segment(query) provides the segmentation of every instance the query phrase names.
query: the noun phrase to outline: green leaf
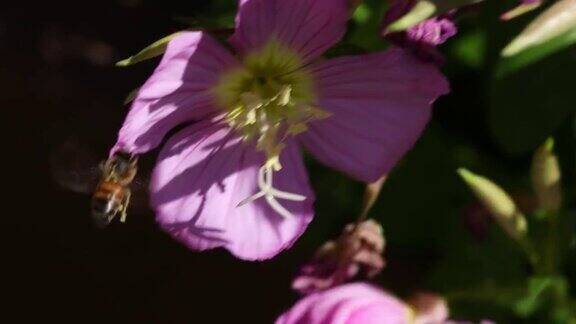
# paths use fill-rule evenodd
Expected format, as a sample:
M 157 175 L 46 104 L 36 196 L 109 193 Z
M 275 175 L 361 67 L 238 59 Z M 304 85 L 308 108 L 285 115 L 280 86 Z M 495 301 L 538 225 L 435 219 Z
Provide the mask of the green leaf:
M 491 132 L 497 143 L 507 152 L 513 154 L 522 154 L 532 151 L 558 128 L 576 108 L 576 93 L 573 88 L 576 83 L 576 59 L 571 51 L 565 49 L 538 62 L 522 69 L 512 71 L 508 65 L 509 61 L 503 60 L 499 63 L 489 88 L 489 104 L 488 119 Z
M 137 88 L 133 90 L 128 94 L 124 100 L 124 105 L 126 105 L 130 103 L 135 99 L 138 94 L 139 90 L 140 92 L 140 87 Z
M 381 21 L 386 8 L 385 2 L 380 0 L 365 0 L 357 7 L 352 16 L 352 21 L 353 23 L 346 38 L 345 43 L 356 47 L 361 48 L 365 51 L 372 51 L 381 50 L 386 47 L 386 42 L 383 41 L 381 37 Z
M 513 307 L 515 312 L 520 316 L 525 318 L 533 314 L 543 304 L 544 300 L 544 292 L 552 287 L 557 284 L 556 278 L 552 277 L 532 277 L 528 282 L 528 286 L 526 291 L 526 295 L 517 301 Z
M 368 23 L 369 19 L 370 19 L 372 14 L 371 9 L 367 5 L 362 2 L 362 3 L 358 4 L 358 5 L 354 11 L 352 16 L 352 20 L 359 24 L 364 24 Z
M 450 48 L 453 56 L 460 62 L 468 67 L 475 69 L 481 68 L 485 60 L 486 36 L 486 32 L 482 30 L 478 29 L 458 34 L 460 35 L 451 42 Z
M 167 36 L 153 43 L 142 50 L 136 54 L 128 58 L 123 60 L 116 63 L 116 66 L 123 67 L 129 66 L 152 58 L 162 55 L 165 51 L 169 42 L 178 34 L 178 32 Z
M 516 302 L 513 307 L 514 311 L 520 316 L 525 318 L 529 317 L 541 309 L 546 306 L 552 317 L 558 319 L 564 319 L 560 323 L 566 323 L 566 319 L 570 317 L 570 308 L 568 296 L 568 283 L 564 277 L 551 275 L 549 276 L 537 276 L 531 277 L 528 281 L 525 295 Z
M 563 47 L 573 43 L 576 39 L 575 32 L 576 34 L 576 0 L 560 0 L 552 5 L 535 19 L 514 39 L 504 48 L 501 54 L 506 57 L 513 56 L 518 54 L 527 49 L 543 45 L 552 40 L 558 37 L 564 38 L 560 43 Z
M 576 28 L 571 30 L 540 45 L 527 48 L 515 55 L 504 58 L 498 68 L 497 74 L 500 76 L 504 76 L 508 74 L 513 73 L 519 70 L 537 62 L 548 56 L 565 48 L 576 42 Z

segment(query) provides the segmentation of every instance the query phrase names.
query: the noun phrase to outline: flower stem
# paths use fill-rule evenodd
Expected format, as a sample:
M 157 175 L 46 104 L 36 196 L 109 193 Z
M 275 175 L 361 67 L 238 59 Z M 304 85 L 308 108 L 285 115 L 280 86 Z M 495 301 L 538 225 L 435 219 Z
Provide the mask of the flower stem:
M 526 256 L 530 264 L 535 271 L 538 272 L 538 270 L 541 266 L 541 258 L 531 242 L 530 241 L 525 239 L 520 239 L 522 240 L 518 240 L 518 242 L 522 250 Z
M 551 212 L 548 216 L 548 230 L 546 244 L 546 252 L 543 259 L 543 271 L 550 274 L 555 274 L 557 271 L 557 258 L 558 254 L 557 247 L 557 240 L 560 235 L 559 231 L 558 222 L 558 216 L 556 212 Z
M 379 179 L 374 182 L 367 184 L 365 188 L 364 197 L 361 211 L 356 221 L 356 225 L 360 224 L 367 219 L 368 214 L 371 209 L 379 196 L 382 187 L 387 178 L 386 174 Z

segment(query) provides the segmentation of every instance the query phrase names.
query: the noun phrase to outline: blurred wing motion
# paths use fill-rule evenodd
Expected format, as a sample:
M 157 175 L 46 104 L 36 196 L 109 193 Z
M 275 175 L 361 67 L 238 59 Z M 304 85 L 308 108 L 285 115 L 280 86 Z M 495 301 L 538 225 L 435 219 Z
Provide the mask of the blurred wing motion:
M 147 192 L 148 180 L 141 177 L 136 178 L 137 164 L 137 157 L 120 152 L 103 161 L 99 160 L 95 154 L 89 150 L 87 145 L 83 145 L 76 139 L 72 138 L 66 141 L 52 151 L 50 158 L 51 170 L 54 181 L 63 188 L 80 193 L 92 195 L 91 213 L 96 225 L 100 227 L 105 227 L 118 215 L 123 223 L 128 213 L 141 213 L 147 210 L 148 197 Z
M 82 146 L 78 140 L 74 138 L 70 138 L 60 145 L 52 150 L 50 157 L 50 167 L 53 180 L 61 187 L 78 193 L 92 194 L 98 183 L 101 172 L 98 166 L 100 162 L 95 153 L 89 150 L 86 146 Z

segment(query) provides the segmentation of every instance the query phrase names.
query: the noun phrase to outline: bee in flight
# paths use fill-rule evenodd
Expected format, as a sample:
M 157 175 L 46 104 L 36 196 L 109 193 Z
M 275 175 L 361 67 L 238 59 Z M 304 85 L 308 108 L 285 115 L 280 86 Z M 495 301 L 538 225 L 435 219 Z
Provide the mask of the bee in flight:
M 138 157 L 125 152 L 117 152 L 99 164 L 95 154 L 87 149 L 87 145 L 83 145 L 75 139 L 70 139 L 53 150 L 51 157 L 52 174 L 56 183 L 69 190 L 80 193 L 91 195 L 91 215 L 95 225 L 101 228 L 106 227 L 118 216 L 121 222 L 125 222 L 128 212 L 143 213 L 147 211 L 147 188 L 148 178 L 136 177 Z
M 130 202 L 131 194 L 130 186 L 136 175 L 137 171 L 137 157 L 124 152 L 116 152 L 109 158 L 100 164 L 101 174 L 100 179 L 93 194 L 91 204 L 91 211 L 96 224 L 103 227 L 109 224 L 119 214 L 121 222 L 125 222 L 127 215 L 127 210 Z

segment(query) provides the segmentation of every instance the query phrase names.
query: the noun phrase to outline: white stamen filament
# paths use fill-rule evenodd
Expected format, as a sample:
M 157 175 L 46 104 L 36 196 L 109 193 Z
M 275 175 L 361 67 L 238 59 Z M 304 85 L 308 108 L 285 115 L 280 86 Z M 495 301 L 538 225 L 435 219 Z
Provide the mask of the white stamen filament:
M 306 199 L 305 196 L 283 191 L 273 188 L 273 169 L 270 167 L 265 165 L 260 168 L 258 176 L 258 184 L 260 191 L 257 193 L 241 201 L 236 207 L 239 207 L 254 201 L 260 198 L 264 197 L 272 209 L 285 218 L 290 218 L 294 216 L 276 200 L 277 198 L 292 201 L 302 201 Z

